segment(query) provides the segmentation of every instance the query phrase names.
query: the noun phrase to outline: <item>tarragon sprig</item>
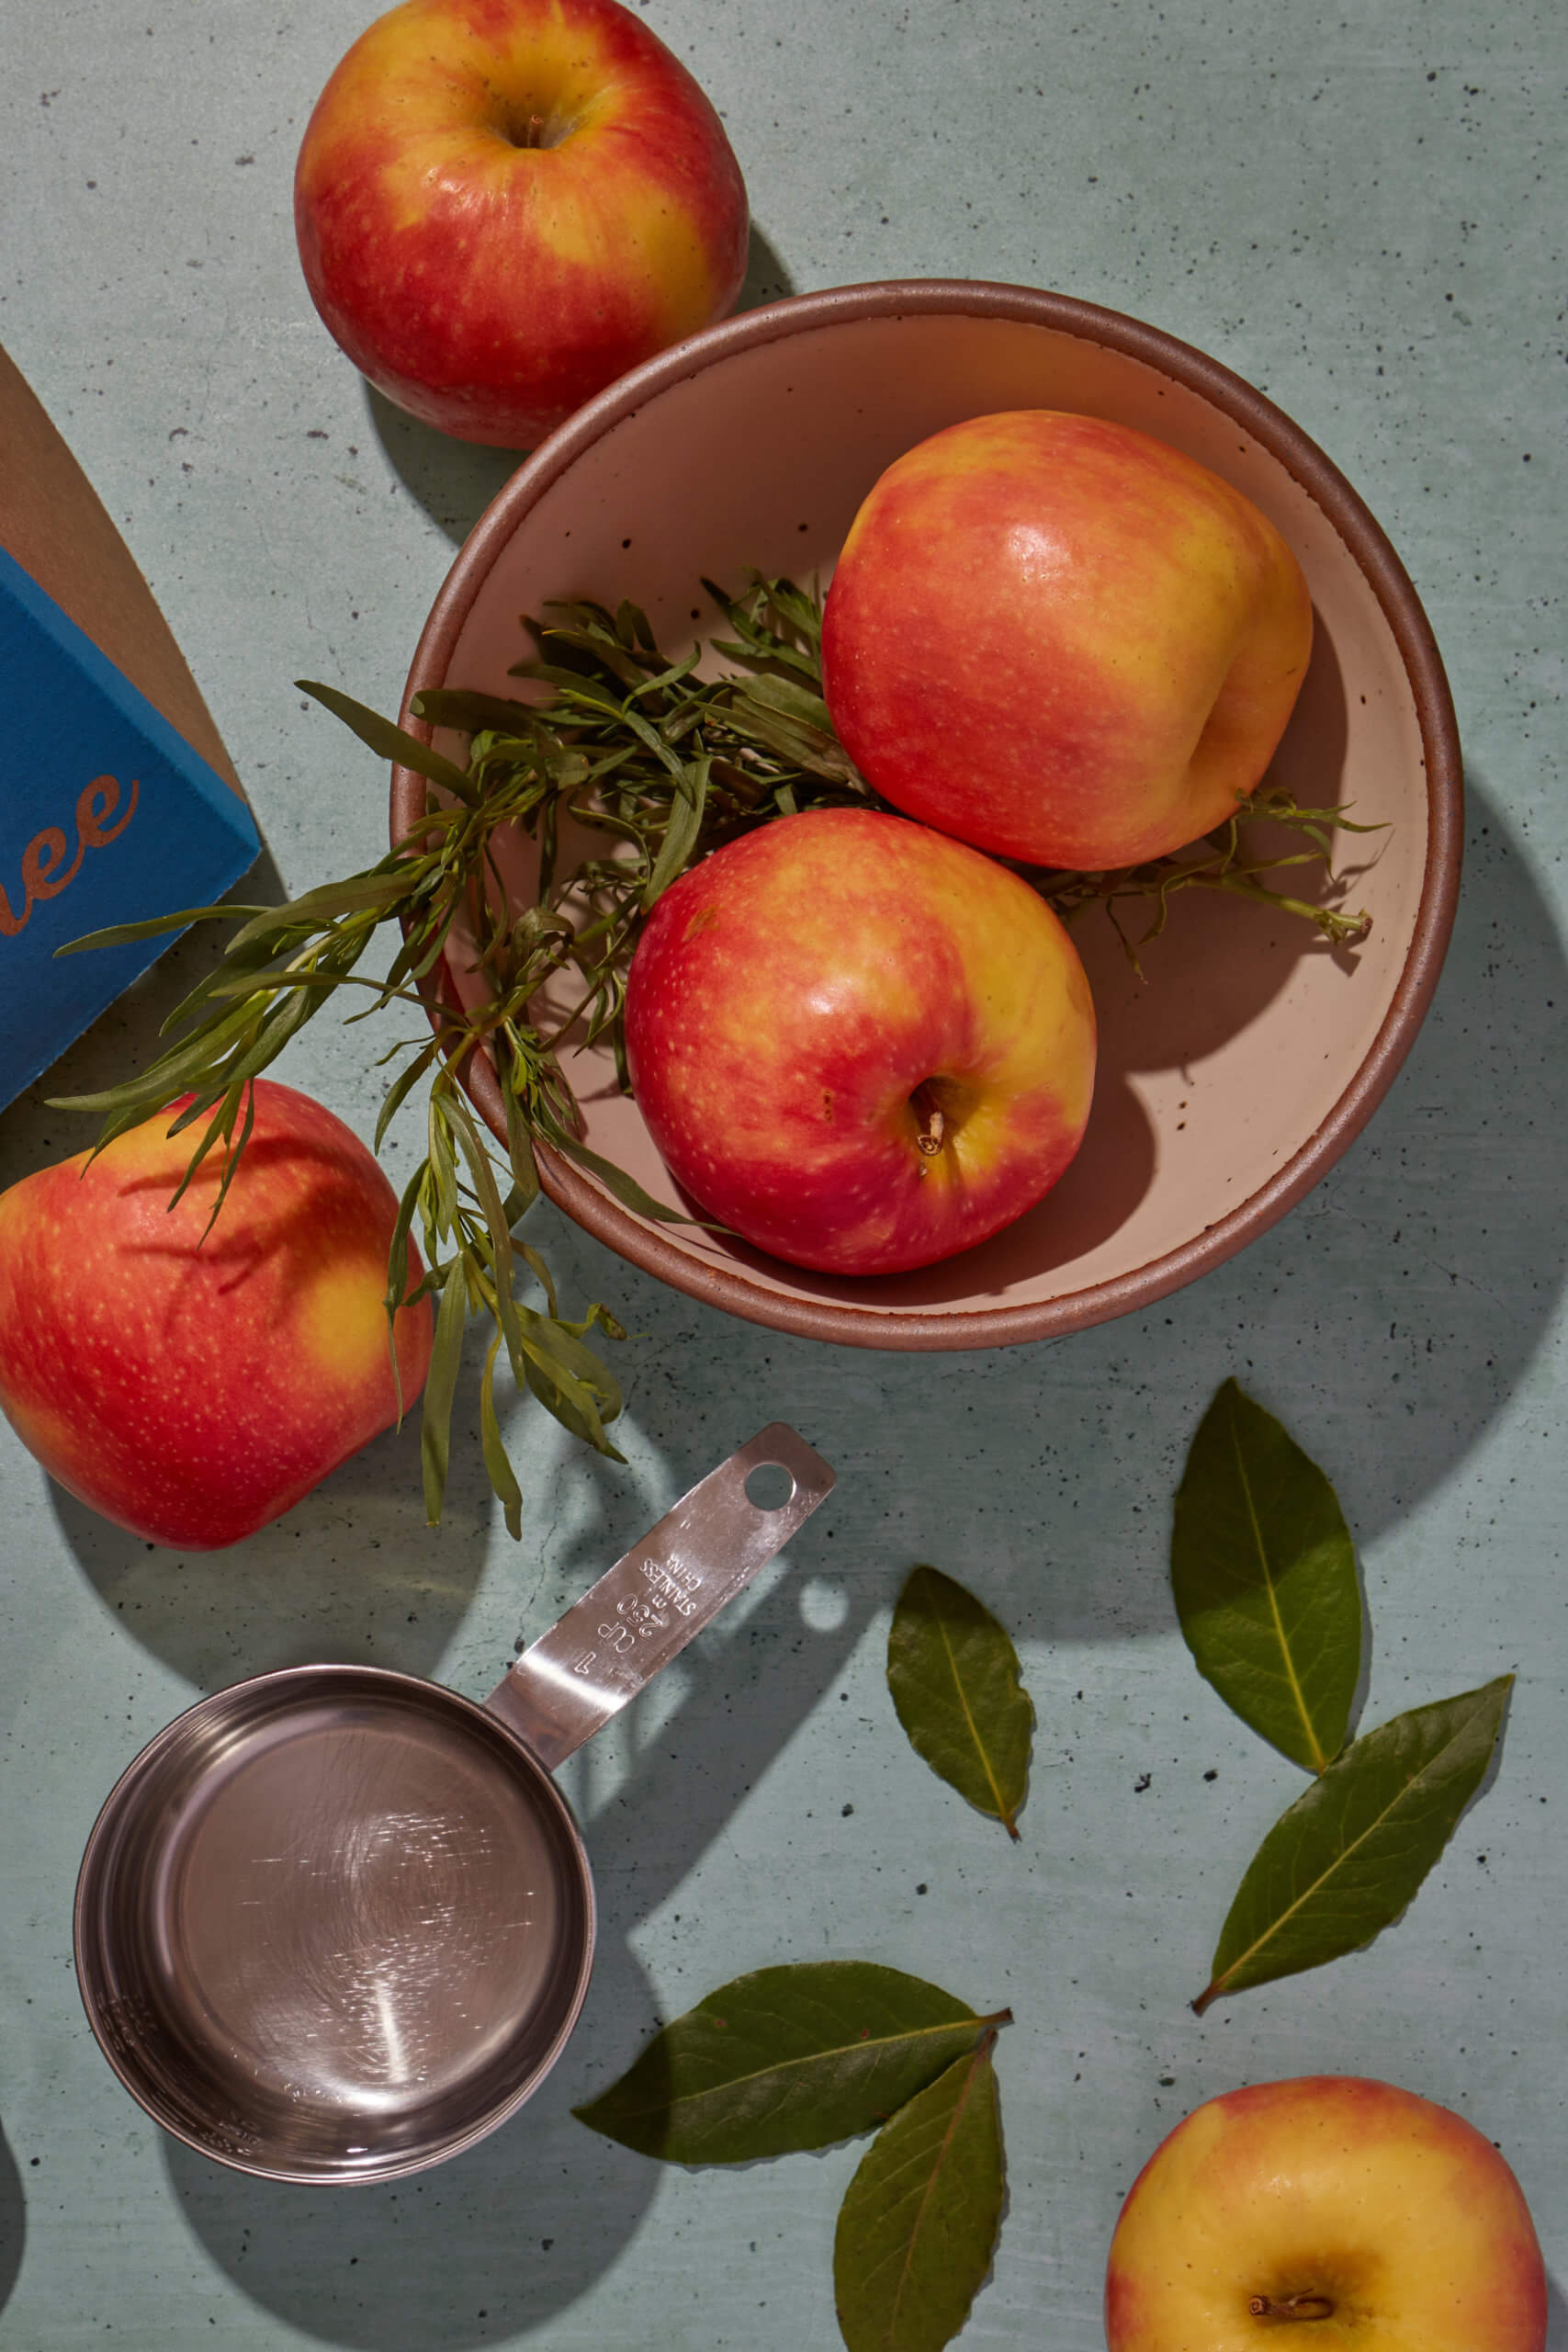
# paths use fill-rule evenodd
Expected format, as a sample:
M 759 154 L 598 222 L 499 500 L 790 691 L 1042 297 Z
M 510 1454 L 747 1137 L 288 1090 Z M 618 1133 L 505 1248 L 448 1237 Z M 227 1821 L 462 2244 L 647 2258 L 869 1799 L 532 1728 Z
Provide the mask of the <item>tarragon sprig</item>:
M 635 605 L 554 604 L 513 672 L 526 688 L 517 698 L 441 687 L 413 696 L 415 717 L 470 739 L 462 765 L 327 684 L 299 681 L 378 754 L 426 778 L 425 809 L 404 840 L 375 865 L 277 907 L 203 906 L 95 933 L 60 952 L 152 938 L 208 920 L 238 923 L 220 960 L 163 1024 L 175 1040 L 140 1075 L 107 1091 L 58 1102 L 101 1116 L 96 1148 L 186 1096 L 171 1131 L 198 1130 L 182 1189 L 211 1151 L 222 1152 L 216 1216 L 250 1133 L 251 1083 L 339 989 L 367 992 L 355 1019 L 406 1004 L 426 1020 L 382 1058 L 400 1065 L 378 1115 L 375 1147 L 421 1084 L 426 1086 L 425 1153 L 402 1192 L 389 1255 L 387 1319 L 411 1296 L 435 1300 L 435 1334 L 423 1406 L 422 1451 L 427 1516 L 435 1524 L 443 1505 L 465 1322 L 477 1310 L 494 1324 L 480 1380 L 480 1450 L 513 1536 L 520 1535 L 522 1496 L 502 1443 L 493 1386 L 498 1359 L 565 1427 L 612 1459 L 621 1389 L 589 1338 L 625 1334 L 601 1303 L 576 1320 L 562 1317 L 547 1265 L 514 1231 L 540 1192 L 539 1146 L 590 1170 L 623 1204 L 651 1218 L 682 1220 L 582 1141 L 579 1112 L 558 1054 L 567 1026 L 611 1043 L 625 1082 L 622 1023 L 626 974 L 643 923 L 665 888 L 693 863 L 749 830 L 811 808 L 882 806 L 840 745 L 820 687 L 821 597 L 785 579 L 756 577 L 739 599 L 705 582 L 732 633 L 711 643 L 728 669 L 699 675 L 700 647 L 670 660 Z M 1275 795 L 1263 809 L 1314 843 L 1295 856 L 1248 862 L 1235 821 L 1202 852 L 1107 875 L 1029 875 L 1058 911 L 1140 896 L 1156 899 L 1155 935 L 1174 890 L 1199 886 L 1271 901 L 1340 940 L 1365 930 L 1325 909 L 1268 891 L 1261 872 L 1325 856 L 1337 809 L 1301 810 Z M 459 1082 L 474 1054 L 491 1061 L 504 1108 L 504 1154 L 477 1123 Z M 518 827 L 537 844 L 536 900 L 518 910 L 503 888 L 497 840 Z M 449 947 L 473 970 L 472 1003 L 452 1002 L 440 982 Z M 401 940 L 379 978 L 358 968 L 385 925 L 400 926 Z M 569 822 L 592 829 L 606 845 L 572 863 L 561 849 Z M 575 1000 L 568 1016 L 547 1014 L 540 992 L 556 979 Z M 411 1288 L 415 1225 L 425 1271 Z
M 479 1310 L 494 1323 L 479 1386 L 484 1466 L 517 1537 L 523 1499 L 501 1437 L 493 1379 L 502 1351 L 514 1381 L 596 1451 L 621 1459 L 607 1431 L 623 1406 L 618 1383 L 588 1338 L 625 1336 L 605 1306 L 565 1318 L 547 1263 L 514 1230 L 541 1190 L 536 1152 L 540 1144 L 591 1170 L 624 1204 L 659 1220 L 677 1216 L 582 1142 L 578 1110 L 558 1059 L 559 1024 L 541 1028 L 536 1001 L 547 980 L 565 971 L 575 983 L 591 1037 L 619 1032 L 626 967 L 642 922 L 662 891 L 694 857 L 781 813 L 867 798 L 815 692 L 820 605 L 787 581 L 758 581 L 741 600 L 717 599 L 736 635 L 718 649 L 746 669 L 711 681 L 696 677 L 696 652 L 668 662 L 637 608 L 563 604 L 535 634 L 540 657 L 516 665 L 542 701 L 431 690 L 414 700 L 417 716 L 470 734 L 469 759 L 461 766 L 330 686 L 299 681 L 378 754 L 421 774 L 434 788 L 408 837 L 374 866 L 277 907 L 205 906 L 96 933 L 61 952 L 154 938 L 207 920 L 238 922 L 221 957 L 163 1024 L 176 1039 L 140 1075 L 104 1093 L 62 1099 L 58 1105 L 100 1115 L 97 1148 L 185 1096 L 171 1131 L 197 1131 L 181 1191 L 211 1151 L 223 1154 L 216 1216 L 250 1133 L 251 1084 L 337 990 L 366 990 L 361 1017 L 406 1003 L 430 1024 L 382 1058 L 401 1063 L 379 1109 L 374 1146 L 418 1087 L 427 1085 L 425 1154 L 402 1192 L 389 1261 L 387 1318 L 412 1297 L 435 1300 L 434 1344 L 423 1405 L 422 1453 L 428 1518 L 440 1518 L 466 1317 Z M 507 904 L 497 865 L 497 835 L 520 825 L 540 851 L 538 899 L 519 911 Z M 469 1056 L 491 1059 L 506 1113 L 503 1159 L 477 1123 L 458 1083 Z M 471 1008 L 446 1001 L 435 980 L 459 923 L 462 953 L 479 978 Z M 558 842 L 569 818 L 614 837 L 613 851 L 563 868 Z M 379 978 L 358 968 L 386 924 L 400 925 L 402 939 Z M 417 1224 L 425 1272 L 412 1286 L 412 1238 Z
M 1346 947 L 1360 944 L 1370 933 L 1372 919 L 1364 910 L 1350 915 L 1322 900 L 1309 900 L 1270 888 L 1259 877 L 1278 870 L 1311 865 L 1325 869 L 1327 890 L 1337 895 L 1344 887 L 1332 866 L 1334 828 L 1359 834 L 1382 830 L 1382 825 L 1353 822 L 1341 807 L 1301 808 L 1289 792 L 1276 786 L 1239 798 L 1235 815 L 1186 850 L 1141 865 L 1101 872 L 1061 872 L 1031 877 L 1043 897 L 1066 922 L 1089 904 L 1102 904 L 1135 971 L 1143 978 L 1138 951 L 1164 933 L 1173 896 L 1189 888 L 1220 891 L 1312 923 L 1332 946 Z M 1270 820 L 1298 836 L 1308 846 L 1269 854 L 1248 854 L 1241 833 L 1244 821 Z M 1117 913 L 1120 903 L 1131 899 L 1154 900 L 1151 921 L 1135 941 L 1127 934 Z

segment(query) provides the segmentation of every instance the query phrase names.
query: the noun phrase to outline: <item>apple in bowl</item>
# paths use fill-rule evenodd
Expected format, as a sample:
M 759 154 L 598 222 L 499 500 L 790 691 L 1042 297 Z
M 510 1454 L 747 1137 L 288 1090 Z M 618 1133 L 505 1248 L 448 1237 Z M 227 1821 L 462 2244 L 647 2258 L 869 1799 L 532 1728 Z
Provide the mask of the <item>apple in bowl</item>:
M 1343 2352 L 1544 2352 L 1548 2296 L 1542 2257 L 1522 2190 L 1504 2157 L 1470 2122 L 1432 2101 L 1374 2079 L 1322 2075 L 1256 2085 L 1207 2101 L 1174 2129 L 1146 2164 L 1125 2200 L 1110 2248 L 1104 2306 L 1108 2352 L 1255 2352 L 1272 2343 Z
M 367 379 L 399 407 L 464 440 L 528 447 L 626 370 L 728 312 L 741 287 L 749 249 L 745 183 L 716 113 L 697 83 L 639 17 L 613 0 L 404 0 L 360 35 L 327 81 L 305 130 L 295 174 L 296 235 L 308 288 L 323 322 Z
M 1045 866 L 1099 872 L 1164 856 L 1227 820 L 1264 775 L 1306 675 L 1313 638 L 1311 598 L 1301 566 L 1280 533 L 1245 494 L 1178 448 L 1111 419 L 1041 408 L 967 418 L 923 440 L 884 470 L 856 514 L 829 589 L 822 638 L 824 692 L 844 748 L 883 797 L 908 815 L 995 854 Z
M 1034 1205 L 1064 1172 L 1083 1136 L 1092 1092 L 1096 1031 L 1088 982 L 1064 926 L 1023 880 L 978 853 L 886 812 L 840 808 L 783 818 L 719 848 L 662 894 L 640 938 L 627 978 L 626 1050 L 636 1103 L 670 1170 L 690 1197 L 747 1240 L 794 1264 L 854 1275 L 927 1265 L 979 1242 Z
M 216 1218 L 221 1150 L 215 1147 L 173 1207 L 197 1137 L 169 1132 L 184 1103 L 178 1102 L 107 1146 L 36 1171 L 0 1193 L 0 1408 L 51 1476 L 107 1518 L 152 1542 L 195 1551 L 229 1546 L 278 1517 L 414 1403 L 425 1380 L 433 1335 L 428 1300 L 399 1308 L 394 1374 L 384 1303 L 397 1197 L 372 1153 L 336 1115 L 295 1089 L 255 1080 L 253 1128 Z M 411 1247 L 412 1283 L 423 1272 Z

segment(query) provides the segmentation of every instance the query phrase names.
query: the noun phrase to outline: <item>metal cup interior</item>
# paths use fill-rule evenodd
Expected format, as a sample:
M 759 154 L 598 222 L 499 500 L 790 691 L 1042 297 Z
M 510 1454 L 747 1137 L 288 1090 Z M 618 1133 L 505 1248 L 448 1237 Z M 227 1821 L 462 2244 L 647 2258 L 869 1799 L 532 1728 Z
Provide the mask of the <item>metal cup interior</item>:
M 323 1665 L 261 1676 L 200 1702 L 161 1733 L 128 1769 L 105 1804 L 83 1860 L 73 1935 L 79 1984 L 94 2033 L 125 2086 L 160 2124 L 200 2152 L 265 2177 L 315 2183 L 389 2180 L 454 2154 L 495 2127 L 527 2098 L 560 2051 L 587 1992 L 595 1915 L 586 1854 L 569 1808 L 545 1769 L 497 1716 L 432 1683 L 372 1668 Z

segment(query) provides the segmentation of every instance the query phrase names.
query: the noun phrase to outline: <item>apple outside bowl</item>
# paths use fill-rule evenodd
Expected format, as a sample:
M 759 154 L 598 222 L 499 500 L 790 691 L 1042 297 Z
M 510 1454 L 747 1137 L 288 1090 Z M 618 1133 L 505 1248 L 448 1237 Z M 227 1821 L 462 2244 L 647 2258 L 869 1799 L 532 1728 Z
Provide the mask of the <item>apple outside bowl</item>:
M 1201 889 L 1173 898 L 1164 933 L 1143 951 L 1140 982 L 1103 910 L 1087 908 L 1072 925 L 1094 992 L 1101 1036 L 1094 1109 L 1078 1157 L 1043 1203 L 981 1246 L 915 1272 L 851 1279 L 802 1272 L 711 1229 L 654 1223 L 623 1207 L 592 1175 L 541 1150 L 544 1188 L 564 1211 L 624 1258 L 683 1292 L 762 1326 L 879 1349 L 963 1349 L 1044 1339 L 1143 1308 L 1224 1261 L 1284 1215 L 1345 1152 L 1391 1085 L 1431 1001 L 1452 922 L 1461 850 L 1461 765 L 1451 700 L 1432 632 L 1404 571 L 1368 508 L 1320 450 L 1258 390 L 1194 349 L 1126 316 L 1050 292 L 962 280 L 877 283 L 794 298 L 705 331 L 638 368 L 581 410 L 521 467 L 461 548 L 422 635 L 405 693 L 404 726 L 459 759 L 466 744 L 410 717 L 407 701 L 423 686 L 517 693 L 508 670 L 529 652 L 519 618 L 558 598 L 640 604 L 668 653 L 725 628 L 700 586 L 705 576 L 738 592 L 752 570 L 826 582 L 859 503 L 894 457 L 954 421 L 1022 406 L 1080 410 L 1156 435 L 1229 480 L 1268 514 L 1295 550 L 1312 589 L 1316 633 L 1309 676 L 1268 776 L 1306 806 L 1342 805 L 1378 831 L 1337 836 L 1345 909 L 1371 917 L 1364 943 L 1337 950 L 1301 920 Z M 585 1140 L 658 1198 L 687 1212 L 605 1050 L 568 1045 L 562 1062 L 583 1113 Z M 463 1080 L 492 1132 L 505 1137 L 501 1096 L 489 1063 L 475 1056 Z M 390 798 L 394 842 L 423 812 L 425 781 L 398 767 Z M 476 990 L 458 946 L 432 978 L 448 1001 Z M 532 888 L 531 848 L 519 838 L 505 887 L 521 902 Z M 1147 925 L 1146 901 L 1122 910 L 1134 937 Z M 1276 883 L 1302 891 L 1300 868 Z

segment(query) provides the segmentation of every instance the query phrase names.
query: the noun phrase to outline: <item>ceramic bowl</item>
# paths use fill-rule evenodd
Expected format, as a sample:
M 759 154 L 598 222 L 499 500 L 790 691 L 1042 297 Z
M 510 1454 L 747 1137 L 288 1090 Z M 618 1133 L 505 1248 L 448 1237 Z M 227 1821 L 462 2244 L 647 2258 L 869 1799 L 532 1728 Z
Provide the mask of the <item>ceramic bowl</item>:
M 768 1327 L 873 1348 L 962 1349 L 1048 1337 L 1145 1306 L 1234 1254 L 1296 1203 L 1348 1148 L 1386 1091 L 1427 1011 L 1451 925 L 1461 854 L 1461 770 L 1451 702 L 1432 633 L 1408 579 L 1375 519 L 1319 448 L 1261 394 L 1202 354 L 1127 317 L 1053 293 L 959 280 L 877 283 L 792 299 L 711 329 L 637 370 L 578 413 L 511 480 L 462 548 L 423 633 L 408 684 L 516 692 L 507 671 L 526 650 L 519 619 L 553 598 L 634 599 L 672 652 L 717 625 L 701 580 L 739 587 L 751 569 L 826 581 L 859 503 L 892 458 L 937 429 L 966 417 L 1030 405 L 1089 412 L 1158 435 L 1226 478 L 1271 516 L 1303 564 L 1317 616 L 1312 670 L 1270 773 L 1305 805 L 1348 804 L 1379 832 L 1338 836 L 1347 906 L 1371 914 L 1371 935 L 1354 952 L 1332 948 L 1306 925 L 1205 892 L 1184 893 L 1136 977 L 1103 913 L 1088 910 L 1074 924 L 1099 1008 L 1101 1058 L 1086 1143 L 1063 1181 L 1032 1212 L 980 1247 L 920 1272 L 853 1280 L 807 1273 L 696 1227 L 657 1225 L 623 1209 L 592 1177 L 547 1156 L 544 1184 L 564 1211 L 627 1260 L 690 1295 Z M 567 1057 L 591 1144 L 663 1201 L 680 1203 L 632 1101 L 618 1093 L 607 1055 Z M 391 795 L 394 840 L 423 808 L 422 780 L 399 769 Z M 474 1063 L 465 1082 L 492 1130 L 502 1133 L 500 1096 L 487 1064 Z M 448 995 L 465 989 L 459 954 L 435 978 Z M 525 857 L 508 887 L 528 889 Z

